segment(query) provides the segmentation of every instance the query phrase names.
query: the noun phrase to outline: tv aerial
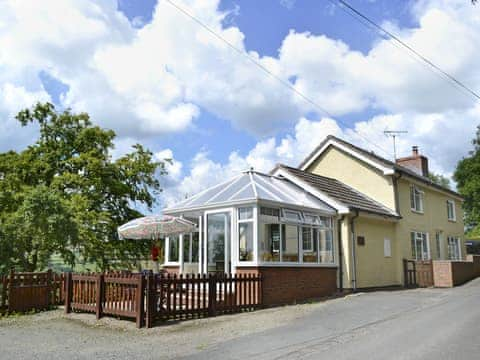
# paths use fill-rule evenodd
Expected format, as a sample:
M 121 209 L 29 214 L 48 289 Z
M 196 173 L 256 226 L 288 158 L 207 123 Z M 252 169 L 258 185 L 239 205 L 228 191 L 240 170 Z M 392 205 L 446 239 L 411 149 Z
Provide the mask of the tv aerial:
M 397 159 L 396 150 L 396 138 L 400 136 L 401 134 L 405 134 L 409 132 L 408 131 L 398 130 L 385 130 L 384 132 L 385 136 L 390 137 L 393 139 L 393 143 L 394 159 L 395 160 Z

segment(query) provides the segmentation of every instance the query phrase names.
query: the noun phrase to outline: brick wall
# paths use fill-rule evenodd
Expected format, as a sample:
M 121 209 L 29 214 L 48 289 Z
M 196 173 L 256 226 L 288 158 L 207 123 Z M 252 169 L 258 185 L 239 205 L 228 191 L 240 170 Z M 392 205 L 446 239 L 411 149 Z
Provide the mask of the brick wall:
M 480 256 L 468 255 L 465 261 L 451 261 L 437 260 L 433 261 L 433 274 L 435 287 L 453 287 L 464 283 L 479 276 L 480 276 Z
M 434 283 L 435 287 L 453 287 L 453 281 L 451 261 L 435 260 L 433 263 L 433 271 Z
M 237 273 L 250 273 L 261 274 L 263 279 L 263 301 L 264 305 L 276 305 L 289 304 L 332 295 L 337 291 L 337 267 L 258 267 L 254 268 L 246 267 L 244 268 L 237 268 Z
M 180 267 L 178 266 L 163 266 L 163 270 L 164 270 L 169 274 L 179 274 L 180 272 Z

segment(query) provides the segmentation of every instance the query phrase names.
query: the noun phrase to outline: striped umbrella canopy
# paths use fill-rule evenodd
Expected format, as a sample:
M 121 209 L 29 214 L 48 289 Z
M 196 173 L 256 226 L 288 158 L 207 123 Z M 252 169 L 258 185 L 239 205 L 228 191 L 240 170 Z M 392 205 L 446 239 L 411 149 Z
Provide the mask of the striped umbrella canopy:
M 157 215 L 153 215 L 135 219 L 121 226 L 117 230 L 120 239 L 144 240 L 145 239 L 159 239 L 160 237 L 185 233 L 189 233 L 195 231 L 196 227 L 196 224 L 192 222 L 182 218 L 164 215 L 163 216 Z

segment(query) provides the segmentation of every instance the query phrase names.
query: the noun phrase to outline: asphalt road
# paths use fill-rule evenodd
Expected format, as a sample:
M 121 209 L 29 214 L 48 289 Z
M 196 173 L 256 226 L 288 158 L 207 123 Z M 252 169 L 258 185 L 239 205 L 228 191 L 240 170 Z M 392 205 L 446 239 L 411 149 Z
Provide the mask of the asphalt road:
M 200 353 L 192 355 L 191 359 L 388 359 L 480 359 L 480 278 L 462 286 L 452 289 L 421 289 L 406 291 L 380 292 L 361 294 L 333 301 L 294 321 L 287 325 L 220 343 Z

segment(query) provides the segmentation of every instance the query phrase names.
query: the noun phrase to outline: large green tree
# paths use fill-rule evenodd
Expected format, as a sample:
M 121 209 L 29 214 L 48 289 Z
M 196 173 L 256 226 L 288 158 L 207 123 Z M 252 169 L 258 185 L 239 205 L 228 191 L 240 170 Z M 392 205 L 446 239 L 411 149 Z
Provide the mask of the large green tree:
M 476 134 L 476 138 L 472 141 L 473 149 L 469 154 L 469 156 L 460 160 L 455 171 L 454 178 L 457 183 L 458 190 L 465 199 L 464 203 L 465 217 L 465 222 L 470 231 L 474 235 L 480 235 L 480 126 L 478 126 Z
M 71 266 L 75 261 L 74 253 L 80 254 L 83 260 L 96 263 L 101 269 L 116 267 L 135 266 L 135 260 L 148 253 L 148 243 L 117 240 L 116 230 L 119 225 L 141 215 L 139 207 L 151 209 L 161 188 L 159 178 L 166 173 L 164 161 L 155 161 L 152 153 L 139 144 L 133 147 L 132 152 L 113 160 L 111 154 L 114 144 L 115 132 L 93 125 L 87 113 L 74 114 L 70 111 L 57 112 L 52 104 L 44 103 L 22 111 L 15 117 L 24 126 L 39 126 L 39 136 L 36 142 L 23 151 L 0 153 L 0 267 L 16 266 L 27 271 L 44 268 L 52 254 L 59 254 Z

